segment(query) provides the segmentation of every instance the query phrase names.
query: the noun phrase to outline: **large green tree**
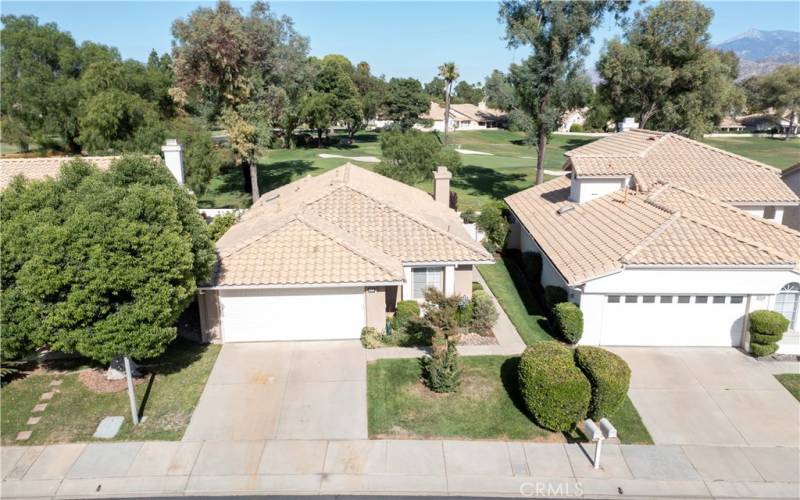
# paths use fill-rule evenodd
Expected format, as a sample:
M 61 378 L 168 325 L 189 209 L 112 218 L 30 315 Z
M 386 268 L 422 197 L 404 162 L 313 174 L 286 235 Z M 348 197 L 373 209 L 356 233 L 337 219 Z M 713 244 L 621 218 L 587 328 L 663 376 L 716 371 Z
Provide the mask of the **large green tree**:
M 457 173 L 461 166 L 461 160 L 458 153 L 443 146 L 434 134 L 412 129 L 404 131 L 395 129 L 381 134 L 381 143 L 382 161 L 377 167 L 377 171 L 383 175 L 393 178 L 412 185 L 432 177 L 432 172 L 439 166 L 447 166 L 453 173 Z
M 413 78 L 392 78 L 388 83 L 384 100 L 381 107 L 385 118 L 394 121 L 401 129 L 406 130 L 410 128 L 419 121 L 419 116 L 423 114 L 429 110 L 430 98 L 423 90 L 421 83 Z
M 516 107 L 516 97 L 512 83 L 508 75 L 498 70 L 493 70 L 491 74 L 485 79 L 484 90 L 488 105 L 494 108 L 505 111 L 509 111 Z
M 800 65 L 785 65 L 777 68 L 767 75 L 754 77 L 743 83 L 747 97 L 747 104 L 749 109 L 754 112 L 770 112 L 774 113 L 778 121 L 788 114 L 789 125 L 785 130 L 786 138 L 792 133 L 792 128 L 796 130 L 798 121 L 800 117 Z
M 743 94 L 733 83 L 738 74 L 738 59 L 731 53 L 723 53 L 710 47 L 710 35 L 708 30 L 713 14 L 712 10 L 691 0 L 683 1 L 667 0 L 637 13 L 632 22 L 626 27 L 623 40 L 615 39 L 609 42 L 596 66 L 603 81 L 600 87 L 601 96 L 610 104 L 614 117 L 636 116 L 640 126 L 679 131 L 691 136 L 699 136 L 711 130 L 723 116 L 743 104 Z
M 455 94 L 455 98 L 453 102 L 460 103 L 467 103 L 475 105 L 479 104 L 484 98 L 484 91 L 480 83 L 471 84 L 463 80 L 454 87 Z
M 141 359 L 158 356 L 176 336 L 176 321 L 195 293 L 198 282 L 208 279 L 215 257 L 205 224 L 198 214 L 194 197 L 176 183 L 162 163 L 142 156 L 131 156 L 116 161 L 108 171 L 102 172 L 78 159 L 65 165 L 57 178 L 38 181 L 15 179 L 0 196 L 0 244 L 3 256 L 0 266 L 2 321 L 3 326 L 2 345 L 4 356 L 40 347 L 80 354 L 103 363 L 121 355 Z
M 583 57 L 588 51 L 594 28 L 598 26 L 608 11 L 618 13 L 627 9 L 628 2 L 624 0 L 587 0 L 576 2 L 565 2 L 550 0 L 502 0 L 498 16 L 506 25 L 506 36 L 510 47 L 530 47 L 534 52 L 512 71 L 514 85 L 520 97 L 520 108 L 530 117 L 533 128 L 532 137 L 537 146 L 536 184 L 543 182 L 545 150 L 549 135 L 555 130 L 564 111 L 575 103 L 568 97 L 577 95 L 576 89 Z

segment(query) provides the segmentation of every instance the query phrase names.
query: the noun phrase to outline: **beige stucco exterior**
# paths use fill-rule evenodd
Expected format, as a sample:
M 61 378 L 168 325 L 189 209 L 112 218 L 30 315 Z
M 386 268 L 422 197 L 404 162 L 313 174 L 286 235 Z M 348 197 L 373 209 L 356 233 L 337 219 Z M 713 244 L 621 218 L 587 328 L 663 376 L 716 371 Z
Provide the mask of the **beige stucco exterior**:
M 201 337 L 203 342 L 208 342 L 217 343 L 222 341 L 219 308 L 218 291 L 214 290 L 208 290 L 198 294 L 198 305 L 200 317 L 201 331 Z
M 386 318 L 386 292 L 385 287 L 367 287 L 365 291 L 366 326 L 374 328 L 380 332 L 385 328 Z
M 468 298 L 472 298 L 473 265 L 463 265 L 461 266 L 457 266 L 455 270 L 454 287 L 454 294 L 466 296 Z

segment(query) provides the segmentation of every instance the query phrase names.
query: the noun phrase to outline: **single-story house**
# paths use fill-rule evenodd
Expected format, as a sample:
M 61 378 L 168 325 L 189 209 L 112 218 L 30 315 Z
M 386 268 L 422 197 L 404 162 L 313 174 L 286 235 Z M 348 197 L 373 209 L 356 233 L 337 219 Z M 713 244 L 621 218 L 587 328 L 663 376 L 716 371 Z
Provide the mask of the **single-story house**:
M 365 325 L 382 331 L 398 300 L 423 300 L 424 291 L 431 286 L 449 294 L 471 296 L 472 270 L 474 264 L 493 263 L 493 257 L 478 243 L 468 236 L 457 213 L 448 207 L 450 174 L 443 166 L 434 173 L 434 196 L 412 187 L 348 163 L 315 177 L 308 176 L 264 194 L 217 243 L 218 262 L 211 282 L 199 289 L 199 302 L 203 340 L 218 342 L 343 339 L 356 339 Z
M 75 159 L 80 159 L 89 163 L 102 170 L 108 170 L 113 162 L 121 156 L 53 156 L 51 157 L 0 157 L 0 190 L 5 189 L 14 177 L 19 175 L 32 180 L 39 180 L 49 177 L 56 177 L 62 165 Z M 175 139 L 168 139 L 162 149 L 163 156 L 165 164 L 180 185 L 184 183 L 184 177 L 182 147 Z
M 487 107 L 485 100 L 476 105 L 467 103 L 463 104 L 451 104 L 448 125 L 448 130 L 478 130 L 499 128 L 506 120 L 506 115 L 503 111 Z M 442 132 L 444 128 L 445 107 L 432 101 L 428 112 L 420 117 L 433 123 L 429 126 L 417 125 L 414 127 L 427 131 L 435 130 Z
M 742 121 L 738 118 L 733 116 L 724 116 L 717 127 L 717 129 L 723 132 L 741 132 L 745 130 L 746 126 L 740 122 Z
M 566 111 L 562 116 L 560 128 L 558 128 L 558 132 L 570 132 L 573 125 L 584 125 L 589 109 L 587 106 L 582 108 L 577 108 Z
M 783 171 L 781 175 L 782 180 L 786 183 L 793 192 L 800 196 L 800 163 L 798 163 Z M 786 208 L 783 221 L 785 225 L 797 230 L 800 230 L 800 206 Z
M 584 332 L 580 343 L 596 345 L 664 346 L 747 346 L 746 317 L 751 310 L 774 309 L 790 319 L 790 329 L 781 345 L 781 352 L 800 352 L 800 233 L 780 223 L 786 208 L 800 205 L 800 199 L 781 179 L 779 169 L 670 133 L 632 130 L 607 137 L 568 152 L 564 168 L 571 173 L 505 198 L 514 218 L 509 246 L 542 256 L 541 284 L 563 287 L 584 313 Z

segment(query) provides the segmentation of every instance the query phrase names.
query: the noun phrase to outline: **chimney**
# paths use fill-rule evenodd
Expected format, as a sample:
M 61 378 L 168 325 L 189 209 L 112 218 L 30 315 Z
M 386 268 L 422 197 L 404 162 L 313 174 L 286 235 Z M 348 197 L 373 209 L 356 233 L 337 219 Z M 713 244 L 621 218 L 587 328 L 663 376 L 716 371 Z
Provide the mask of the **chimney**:
M 183 161 L 182 146 L 178 143 L 176 139 L 167 139 L 165 144 L 161 149 L 163 153 L 165 163 L 170 172 L 175 178 L 179 185 L 184 185 L 184 176 Z
M 433 172 L 434 182 L 434 199 L 448 207 L 450 206 L 450 180 L 452 177 L 452 173 L 444 166 L 438 166 L 436 171 Z

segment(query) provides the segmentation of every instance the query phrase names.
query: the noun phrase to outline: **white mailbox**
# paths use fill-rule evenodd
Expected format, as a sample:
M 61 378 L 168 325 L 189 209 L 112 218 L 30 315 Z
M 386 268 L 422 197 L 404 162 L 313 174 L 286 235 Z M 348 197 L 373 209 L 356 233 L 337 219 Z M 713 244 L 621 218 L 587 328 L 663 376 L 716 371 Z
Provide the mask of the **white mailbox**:
M 603 438 L 603 432 L 599 426 L 596 423 L 590 419 L 586 419 L 584 422 L 584 429 L 587 435 L 587 437 L 593 441 L 597 441 Z
M 599 423 L 600 428 L 603 434 L 606 439 L 610 439 L 617 438 L 617 430 L 610 422 L 607 418 L 602 418 Z

